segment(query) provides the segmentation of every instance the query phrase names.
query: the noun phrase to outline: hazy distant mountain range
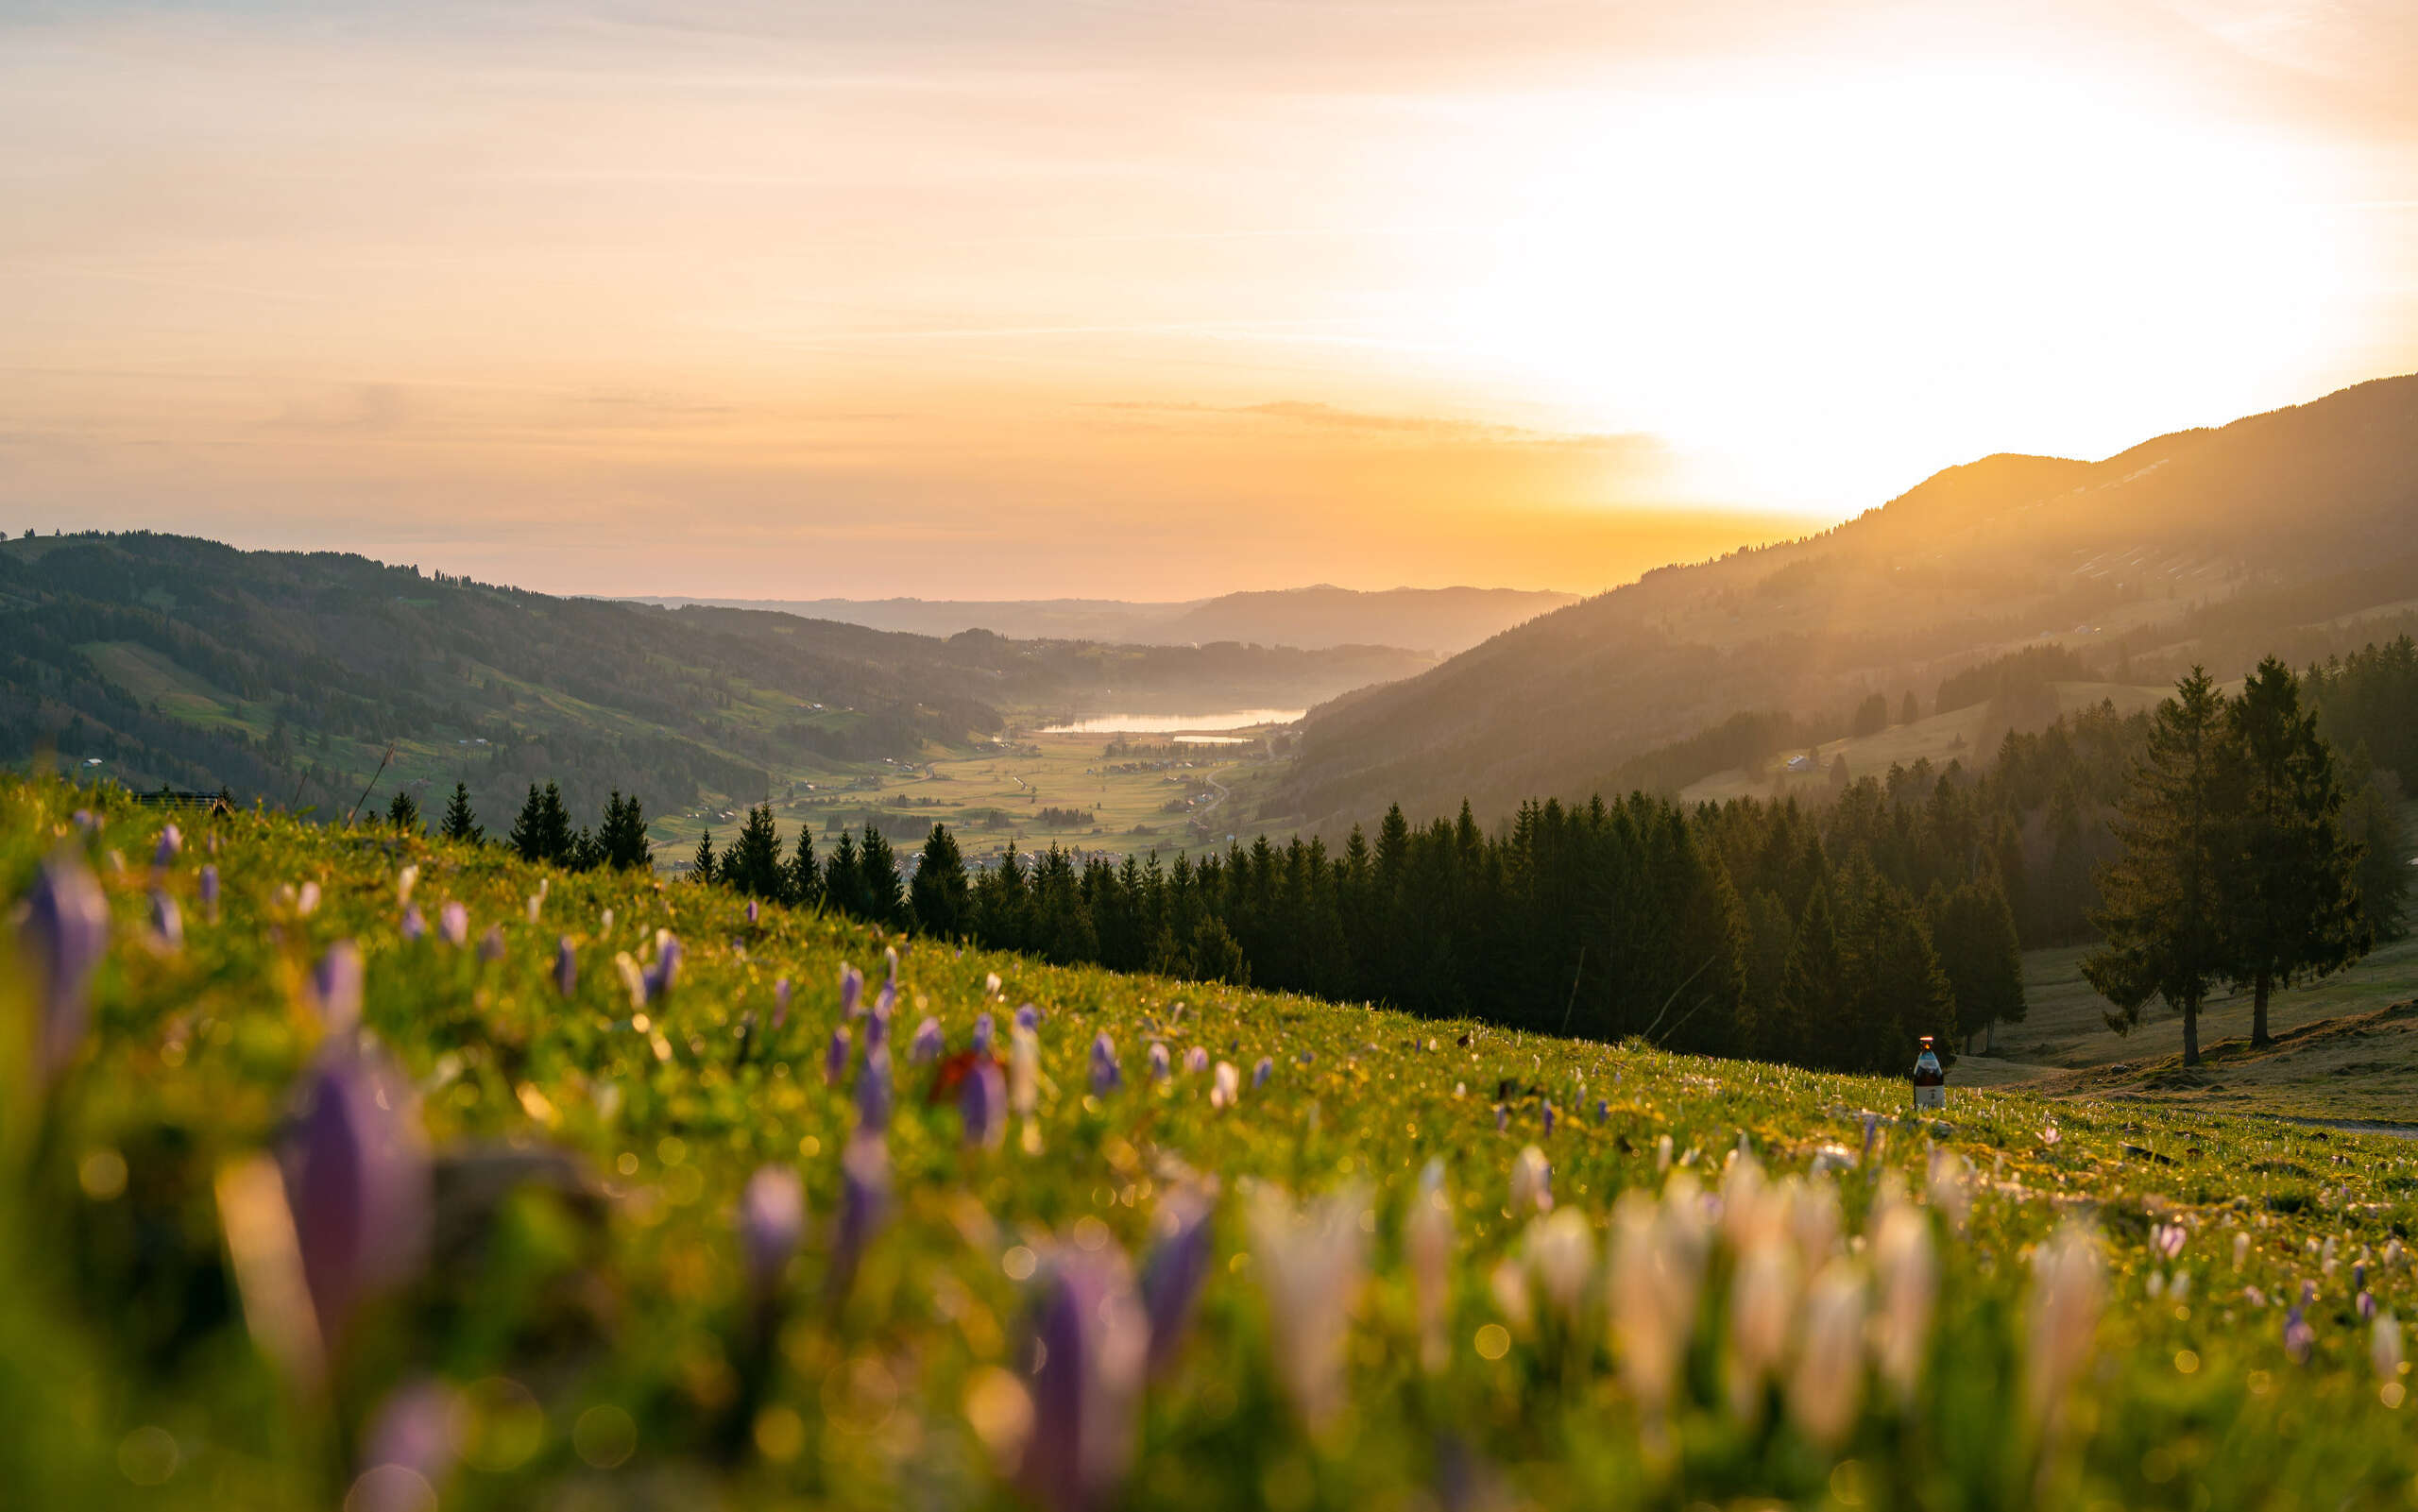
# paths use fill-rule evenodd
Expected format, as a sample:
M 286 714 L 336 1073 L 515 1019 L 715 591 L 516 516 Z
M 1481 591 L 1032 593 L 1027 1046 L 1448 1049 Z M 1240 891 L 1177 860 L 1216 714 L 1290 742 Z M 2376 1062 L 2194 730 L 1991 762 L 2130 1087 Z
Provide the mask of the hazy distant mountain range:
M 1467 796 L 1483 818 L 1501 817 L 1525 799 L 1620 791 L 1641 756 L 1747 710 L 1831 711 L 1874 695 L 1931 697 L 1943 676 L 2025 644 L 2066 645 L 2098 675 L 2134 684 L 2169 679 L 2196 660 L 2231 678 L 2269 652 L 2305 662 L 2398 630 L 2418 616 L 2418 375 L 2369 382 L 2297 407 L 2156 438 L 2100 462 L 2001 454 L 1942 471 L 1887 504 L 1817 535 L 1649 573 L 1637 583 L 1544 615 L 1411 679 L 1351 694 L 1310 712 L 1289 791 L 1263 816 L 1270 823 L 1334 828 L 1398 801 L 1414 816 L 1451 811 Z
M 1353 645 L 1391 646 L 1449 656 L 1526 620 L 1575 602 L 1575 595 L 1547 591 L 1467 587 L 1363 591 L 1320 585 L 1298 589 L 1234 593 L 1205 600 L 1166 603 L 1091 599 L 974 601 L 879 600 L 749 600 L 640 598 L 631 602 L 671 606 L 691 603 L 775 611 L 883 629 L 945 637 L 969 629 L 986 629 L 1010 637 L 1182 645 L 1228 641 L 1316 649 Z

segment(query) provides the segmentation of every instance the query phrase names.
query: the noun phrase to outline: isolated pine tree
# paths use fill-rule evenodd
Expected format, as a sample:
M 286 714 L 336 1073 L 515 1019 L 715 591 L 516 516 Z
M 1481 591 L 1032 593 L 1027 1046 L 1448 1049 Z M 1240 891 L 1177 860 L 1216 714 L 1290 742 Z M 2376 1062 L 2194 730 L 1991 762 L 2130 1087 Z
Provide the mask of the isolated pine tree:
M 923 932 L 945 939 L 962 935 L 970 924 L 971 904 L 968 879 L 959 846 L 944 825 L 936 824 L 928 837 L 910 891 L 911 909 L 917 927 Z
M 417 834 L 422 827 L 419 810 L 416 800 L 408 790 L 398 790 L 389 803 L 386 816 L 388 823 L 398 829 L 412 834 Z
M 2253 1046 L 2271 1044 L 2267 1012 L 2273 991 L 2305 977 L 2322 977 L 2363 956 L 2370 946 L 2358 888 L 2359 854 L 2343 834 L 2343 796 L 2336 777 L 2333 755 L 2300 703 L 2298 680 L 2283 663 L 2266 658 L 2227 708 L 2227 732 L 2240 768 L 2240 787 L 2228 863 L 2222 875 L 2228 963 L 2226 975 L 2236 987 L 2250 987 L 2254 994 Z
M 2083 975 L 2118 1011 L 2105 1016 L 2111 1028 L 2128 1034 L 2151 997 L 2160 997 L 2184 1016 L 2185 1065 L 2199 1064 L 2198 1018 L 2208 989 L 2232 964 L 2225 930 L 2225 878 L 2239 803 L 2240 762 L 2233 756 L 2223 703 L 2205 670 L 2195 667 L 2155 711 L 2145 754 L 2112 825 L 2123 852 L 2097 875 L 2103 904 L 2091 916 L 2105 943 L 2084 961 Z
M 717 858 L 708 828 L 702 832 L 692 859 L 691 875 L 699 883 L 711 883 L 717 879 Z
M 484 841 L 485 829 L 477 824 L 466 785 L 458 781 L 440 825 L 440 834 L 449 841 L 472 843 Z

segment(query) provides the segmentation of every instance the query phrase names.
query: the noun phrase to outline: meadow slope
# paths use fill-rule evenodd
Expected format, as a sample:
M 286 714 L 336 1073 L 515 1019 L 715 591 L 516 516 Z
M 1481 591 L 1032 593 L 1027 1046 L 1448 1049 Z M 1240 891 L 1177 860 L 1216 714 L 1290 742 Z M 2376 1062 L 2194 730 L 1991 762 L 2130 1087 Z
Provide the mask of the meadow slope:
M 2409 1256 L 2418 1181 L 2409 1144 L 2154 1106 L 1960 1088 L 1942 1119 L 1913 1117 L 1904 1084 L 1544 1038 L 1235 989 L 1065 969 L 898 938 L 638 874 L 551 875 L 487 851 L 255 815 L 185 821 L 180 850 L 158 844 L 163 815 L 106 790 L 0 778 L 0 1484 L 46 1507 L 1239 1506 L 2376 1507 L 2410 1505 L 2418 1470 L 2398 1324 L 2418 1300 Z M 96 895 L 110 938 L 85 999 L 43 970 L 47 918 Z M 1009 1067 L 968 1076 L 992 1102 L 935 1093 L 987 1013 Z M 894 1016 L 845 1011 L 841 963 L 867 967 L 877 1004 L 886 946 L 899 951 Z M 341 941 L 363 961 L 357 1024 L 344 971 L 320 969 Z

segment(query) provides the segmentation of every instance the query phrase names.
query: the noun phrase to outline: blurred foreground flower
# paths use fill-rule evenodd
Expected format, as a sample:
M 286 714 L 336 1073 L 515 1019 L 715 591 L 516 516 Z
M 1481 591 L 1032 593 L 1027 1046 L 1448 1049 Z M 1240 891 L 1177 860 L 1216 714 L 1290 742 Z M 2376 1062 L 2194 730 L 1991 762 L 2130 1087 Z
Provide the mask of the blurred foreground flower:
M 1360 1219 L 1366 1199 L 1355 1186 L 1310 1202 L 1297 1214 L 1290 1197 L 1273 1184 L 1254 1188 L 1248 1210 L 1255 1274 L 1268 1301 L 1271 1319 L 1270 1337 L 1278 1376 L 1306 1425 L 1315 1435 L 1333 1423 L 1346 1403 L 1345 1368 L 1349 1320 L 1363 1280 L 1365 1237 Z
M 1163 1042 L 1153 1042 L 1149 1047 L 1147 1060 L 1149 1074 L 1152 1080 L 1163 1082 L 1168 1079 L 1171 1074 L 1171 1062 L 1168 1049 Z
M 1124 1256 L 1112 1246 L 1096 1252 L 1065 1248 L 1054 1255 L 1043 1279 L 1033 1324 L 1032 1420 L 1017 1479 L 1029 1494 L 1053 1512 L 1083 1512 L 1111 1504 L 1132 1463 L 1145 1366 L 1151 1341 L 1149 1322 L 1139 1304 Z
M 1403 1242 L 1405 1261 L 1410 1266 L 1414 1310 L 1420 1334 L 1422 1364 L 1430 1373 L 1442 1370 L 1449 1362 L 1450 1266 L 1454 1239 L 1454 1226 L 1441 1161 L 1431 1158 L 1424 1165 L 1405 1218 Z
M 1186 1050 L 1183 1062 L 1184 1071 L 1188 1074 L 1197 1074 L 1208 1070 L 1210 1062 L 1208 1053 L 1205 1048 L 1196 1045 Z
M 406 943 L 417 943 L 423 939 L 427 931 L 424 918 L 416 904 L 405 907 L 399 927 L 399 933 Z
M 1104 1094 L 1117 1090 L 1122 1086 L 1121 1069 L 1110 1036 L 1103 1030 L 1097 1035 L 1090 1047 L 1088 1066 L 1089 1084 L 1094 1094 Z
M 506 954 L 506 946 L 503 933 L 500 925 L 491 925 L 482 935 L 478 948 L 478 957 L 481 961 L 490 963 L 501 961 Z
M 363 1470 L 344 1502 L 345 1512 L 426 1512 L 439 1504 L 440 1492 L 451 1475 L 471 1422 L 468 1405 L 454 1389 L 441 1382 L 424 1379 L 400 1387 L 381 1405 L 364 1436 Z
M 646 968 L 643 978 L 644 991 L 648 1003 L 658 1001 L 675 986 L 686 950 L 677 936 L 668 929 L 656 930 L 655 960 Z
M 575 993 L 578 977 L 577 957 L 570 936 L 559 936 L 554 973 L 554 981 L 559 995 L 568 998 Z
M 2090 1360 L 2105 1295 L 2099 1240 L 2091 1232 L 2070 1222 L 2034 1253 L 2027 1364 L 2027 1393 L 2032 1420 L 2045 1432 L 2054 1432 L 2064 1399 Z
M 1862 1401 L 1865 1316 L 1864 1280 L 1850 1262 L 1833 1259 L 1815 1278 L 1806 1293 L 1802 1332 L 1795 1372 L 1789 1385 L 1788 1402 L 1792 1419 L 1810 1439 L 1826 1450 L 1835 1450 L 1854 1422 Z
M 795 1170 L 786 1165 L 764 1165 L 752 1174 L 743 1191 L 738 1214 L 738 1224 L 751 1291 L 760 1301 L 778 1291 L 781 1274 L 802 1235 L 805 1218 L 804 1189 Z
M 789 1013 L 792 994 L 792 990 L 790 978 L 784 976 L 777 978 L 774 986 L 775 1011 L 770 1021 L 770 1028 L 776 1031 L 783 1028 Z
M 350 940 L 332 943 L 313 970 L 307 986 L 311 1001 L 324 1029 L 332 1034 L 349 1033 L 359 1026 L 362 1014 L 365 977 L 363 960 L 357 947 Z
M 429 1232 L 431 1181 L 427 1148 L 409 1085 L 378 1056 L 343 1050 L 326 1057 L 312 1079 L 307 1104 L 283 1156 L 284 1191 L 317 1337 L 331 1354 L 340 1349 L 347 1324 L 361 1302 L 412 1276 L 419 1265 Z
M 99 884 L 80 858 L 63 852 L 43 866 L 34 885 L 21 929 L 22 944 L 37 975 L 43 1026 L 40 1070 L 44 1081 L 55 1078 L 78 1053 L 88 1029 L 91 977 L 107 949 L 110 910 Z
M 829 1038 L 825 1058 L 825 1078 L 827 1085 L 838 1086 L 845 1070 L 850 1055 L 850 1031 L 845 1024 L 834 1028 Z
M 163 871 L 172 866 L 179 858 L 183 847 L 183 840 L 179 826 L 172 823 L 163 827 L 158 839 L 153 858 L 154 869 Z
M 945 1036 L 936 1017 L 927 1016 L 919 1025 L 910 1045 L 910 1064 L 924 1065 L 939 1059 L 945 1048 Z
M 887 1219 L 890 1198 L 890 1177 L 887 1146 L 880 1133 L 860 1130 L 851 1137 L 842 1155 L 843 1191 L 834 1236 L 827 1290 L 835 1306 L 850 1290 L 866 1249 Z
M 1892 1199 L 1885 1186 L 1869 1252 L 1880 1294 L 1873 1343 L 1881 1376 L 1896 1391 L 1900 1407 L 1911 1407 L 1920 1382 L 1938 1287 L 1937 1265 L 1928 1221 L 1919 1211 L 1899 1198 Z
M 1256 1092 L 1262 1089 L 1272 1073 L 1273 1067 L 1272 1059 L 1264 1057 L 1258 1062 L 1253 1070 L 1252 1082 L 1252 1090 Z
M 1683 1173 L 1673 1178 L 1660 1203 L 1639 1188 L 1623 1192 L 1614 1208 L 1609 1313 L 1619 1350 L 1623 1381 L 1643 1410 L 1657 1421 L 1666 1416 L 1675 1401 L 1678 1368 L 1692 1335 L 1710 1236 L 1695 1181 Z
M 852 965 L 843 962 L 841 968 L 840 978 L 841 1011 L 843 1019 L 854 1019 L 861 1010 L 863 983 L 862 974 Z
M 1161 1201 L 1153 1217 L 1150 1246 L 1143 1266 L 1141 1289 L 1149 1331 L 1149 1368 L 1154 1377 L 1167 1368 L 1189 1324 L 1212 1259 L 1215 1191 L 1188 1181 L 1170 1190 Z
M 894 1085 L 887 1045 L 875 1042 L 869 1033 L 866 1052 L 860 1063 L 855 1087 L 855 1100 L 859 1117 L 859 1128 L 878 1133 L 886 1130 L 889 1125 L 894 1096 Z
M 458 948 L 468 942 L 469 925 L 468 909 L 460 901 L 448 901 L 440 910 L 438 928 L 439 936 L 449 944 Z
M 171 955 L 181 949 L 184 942 L 184 934 L 181 912 L 173 896 L 162 889 L 155 888 L 150 892 L 150 943 L 155 950 L 162 954 Z
M 1008 1116 L 1006 1078 L 995 1058 L 984 1052 L 978 1055 L 959 1088 L 959 1105 L 966 1145 L 986 1149 L 996 1149 L 1003 1143 Z
M 219 914 L 220 893 L 221 886 L 219 873 L 214 863 L 207 863 L 201 868 L 198 878 L 198 896 L 203 906 L 205 918 L 215 924 Z
M 1550 1212 L 1553 1207 L 1550 1167 L 1541 1151 L 1534 1145 L 1524 1147 L 1513 1162 L 1509 1178 L 1508 1206 L 1515 1220 Z
M 1210 1097 L 1212 1107 L 1221 1109 L 1233 1106 L 1237 1101 L 1239 1094 L 1239 1072 L 1231 1062 L 1220 1061 L 1216 1065 Z

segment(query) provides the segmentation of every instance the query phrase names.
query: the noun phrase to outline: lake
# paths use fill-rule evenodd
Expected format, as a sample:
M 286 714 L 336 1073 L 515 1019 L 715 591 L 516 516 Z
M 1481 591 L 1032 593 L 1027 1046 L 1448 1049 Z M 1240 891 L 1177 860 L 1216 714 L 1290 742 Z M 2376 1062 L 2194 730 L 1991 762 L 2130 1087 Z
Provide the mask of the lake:
M 1241 729 L 1265 724 L 1289 723 L 1303 717 L 1304 709 L 1254 708 L 1201 714 L 1156 714 L 1124 713 L 1100 715 L 1041 727 L 1035 734 L 1169 734 L 1177 732 L 1210 732 Z

